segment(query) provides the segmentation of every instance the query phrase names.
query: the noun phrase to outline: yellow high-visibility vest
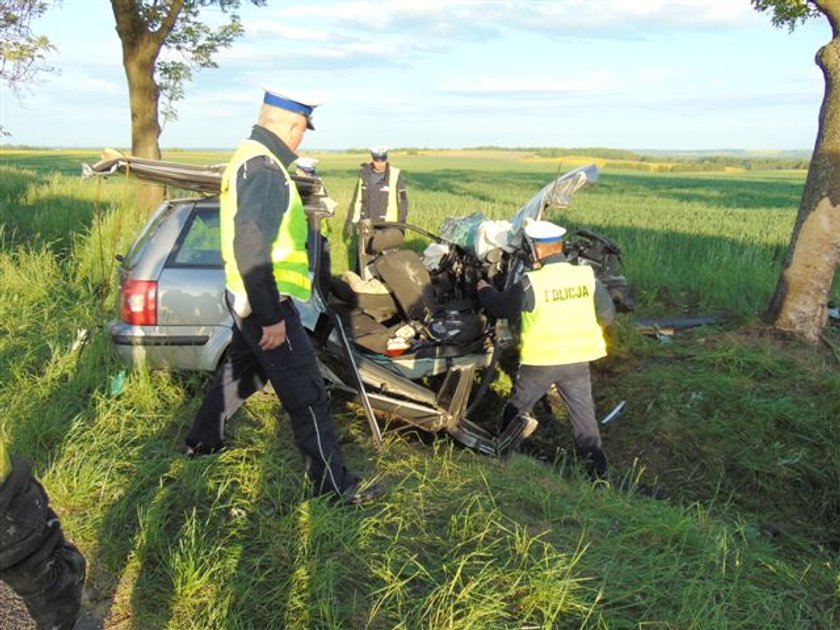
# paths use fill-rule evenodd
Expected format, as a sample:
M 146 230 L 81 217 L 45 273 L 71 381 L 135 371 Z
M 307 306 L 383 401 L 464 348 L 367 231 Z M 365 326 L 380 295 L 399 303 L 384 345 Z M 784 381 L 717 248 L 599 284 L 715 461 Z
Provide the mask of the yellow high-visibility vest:
M 561 365 L 590 361 L 606 356 L 606 345 L 601 328 L 597 321 L 594 298 L 595 276 L 591 266 L 555 263 L 527 273 L 534 291 L 535 307 L 532 312 L 522 312 L 520 363 L 528 365 Z
M 389 166 L 389 179 L 388 184 L 389 188 L 388 199 L 388 203 L 384 219 L 385 221 L 394 222 L 398 221 L 399 215 L 399 209 L 397 197 L 397 185 L 400 169 Z M 351 222 L 354 224 L 358 223 L 361 218 L 362 202 L 362 177 L 358 179 L 352 218 Z
M 249 159 L 259 156 L 266 156 L 276 163 L 285 175 L 289 186 L 288 204 L 284 211 L 279 229 L 271 248 L 271 257 L 274 277 L 280 294 L 295 297 L 305 301 L 312 295 L 306 246 L 308 227 L 303 204 L 296 187 L 282 163 L 261 143 L 248 139 L 238 147 L 223 175 L 220 198 L 220 230 L 227 288 L 238 298 L 246 299 L 244 284 L 235 259 L 233 248 L 235 215 L 237 211 L 237 193 L 236 180 L 239 169 Z

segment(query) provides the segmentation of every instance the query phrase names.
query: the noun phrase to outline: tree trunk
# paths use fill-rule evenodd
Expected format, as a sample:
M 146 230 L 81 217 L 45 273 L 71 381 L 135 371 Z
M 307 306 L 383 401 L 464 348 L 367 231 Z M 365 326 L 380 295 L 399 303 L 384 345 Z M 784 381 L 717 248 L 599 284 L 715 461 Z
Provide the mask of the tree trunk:
M 159 108 L 159 89 L 154 79 L 154 75 L 156 52 L 151 56 L 148 51 L 143 51 L 130 58 L 124 58 L 124 65 L 128 82 L 131 114 L 131 151 L 133 155 L 144 158 L 159 160 L 161 156 L 159 141 L 161 130 L 158 120 Z M 165 188 L 161 185 L 138 181 L 136 183 L 136 205 L 150 213 L 159 206 L 165 195 Z
M 112 0 L 112 6 L 122 47 L 124 68 L 128 82 L 131 119 L 131 153 L 138 157 L 159 160 L 161 156 L 159 141 L 161 130 L 158 120 L 160 91 L 154 77 L 156 63 L 163 41 L 161 34 L 150 32 L 138 11 L 136 0 Z M 162 202 L 165 192 L 164 186 L 139 181 L 136 185 L 136 205 L 150 213 Z
M 767 310 L 767 318 L 778 329 L 793 333 L 811 341 L 818 339 L 827 321 L 827 308 L 840 255 L 840 40 L 835 31 L 835 37 L 817 53 L 816 62 L 823 72 L 825 80 L 825 92 L 820 112 L 818 133 L 799 209 L 788 250 L 776 288 Z
M 124 58 L 124 65 L 128 82 L 131 114 L 131 154 L 139 157 L 158 160 L 162 157 L 159 142 L 161 130 L 158 120 L 159 108 L 159 89 L 154 79 L 156 51 L 152 57 L 145 50 L 130 58 Z M 138 181 L 136 183 L 136 205 L 150 213 L 161 204 L 165 195 L 165 188 L 161 185 Z
M 160 160 L 161 155 L 158 141 L 161 131 L 158 120 L 159 110 L 159 89 L 154 79 L 155 59 L 145 54 L 139 54 L 130 59 L 123 60 L 128 81 L 131 116 L 131 150 L 133 155 L 144 158 Z

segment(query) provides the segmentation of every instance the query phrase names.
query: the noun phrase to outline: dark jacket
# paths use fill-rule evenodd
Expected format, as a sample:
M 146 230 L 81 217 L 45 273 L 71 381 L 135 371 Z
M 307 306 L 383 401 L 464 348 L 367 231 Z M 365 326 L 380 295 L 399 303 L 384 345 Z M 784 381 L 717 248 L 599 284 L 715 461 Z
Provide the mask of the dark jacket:
M 359 219 L 371 219 L 375 221 L 385 220 L 388 204 L 389 195 L 388 184 L 391 174 L 391 166 L 389 162 L 384 172 L 380 173 L 374 172 L 371 163 L 363 163 L 360 170 L 358 183 L 348 211 L 345 227 L 345 233 L 350 233 L 353 225 L 353 211 L 358 199 L 358 195 L 361 195 L 361 211 Z M 397 180 L 398 222 L 406 222 L 408 209 L 407 193 L 402 171 L 400 171 Z
M 284 319 L 287 309 L 282 305 L 274 276 L 271 249 L 288 203 L 290 181 L 274 162 L 261 156 L 246 161 L 237 173 L 237 207 L 234 230 L 234 253 L 253 314 L 263 326 L 273 325 Z M 261 126 L 255 125 L 249 138 L 263 144 L 287 168 L 298 156 L 275 134 Z

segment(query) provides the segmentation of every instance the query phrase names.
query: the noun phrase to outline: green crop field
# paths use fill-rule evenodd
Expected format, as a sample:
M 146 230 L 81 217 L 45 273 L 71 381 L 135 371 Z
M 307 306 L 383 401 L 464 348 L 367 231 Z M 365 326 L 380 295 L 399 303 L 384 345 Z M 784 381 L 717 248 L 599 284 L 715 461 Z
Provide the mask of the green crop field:
M 666 172 L 667 164 L 636 166 L 588 156 L 541 157 L 528 151 L 392 152 L 391 161 L 406 172 L 412 222 L 435 232 L 446 218 L 478 213 L 505 220 L 558 173 L 595 160 L 602 168 L 598 184 L 577 194 L 571 207 L 549 217 L 563 225 L 601 231 L 623 247 L 624 272 L 636 292 L 638 312 L 623 314 L 607 335 L 611 354 L 593 368 L 594 392 L 601 413 L 626 399 L 626 411 L 602 430 L 614 473 L 609 482 L 590 483 L 573 461 L 568 420 L 539 412 L 540 429 L 507 464 L 453 446 L 447 439 L 423 440 L 391 430 L 379 452 L 372 447 L 363 416 L 353 405 L 334 404 L 349 465 L 389 487 L 386 500 L 361 509 L 340 508 L 309 495 L 288 424 L 275 396 L 254 396 L 227 427 L 230 449 L 217 457 L 187 460 L 180 453 L 184 434 L 203 396 L 208 375 L 125 369 L 109 345 L 105 328 L 116 312 L 116 254 L 125 253 L 147 216 L 133 208 L 134 182 L 125 178 L 81 179 L 81 163 L 96 161 L 98 151 L 3 150 L 0 154 L 0 428 L 16 452 L 31 460 L 66 528 L 90 562 L 84 613 L 89 627 L 119 628 L 482 629 L 532 628 L 783 629 L 840 627 L 840 452 L 840 355 L 826 345 L 810 346 L 778 338 L 756 319 L 773 291 L 804 183 L 804 171 Z M 314 152 L 327 188 L 339 204 L 332 238 L 336 273 L 346 264 L 340 232 L 363 153 Z M 723 315 L 724 324 L 681 331 L 664 340 L 642 335 L 634 324 L 639 317 Z M 493 430 L 510 381 L 501 376 L 475 421 Z M 224 162 L 229 153 L 177 151 L 163 158 L 205 164 Z M 668 499 L 648 497 L 650 486 L 667 493 Z

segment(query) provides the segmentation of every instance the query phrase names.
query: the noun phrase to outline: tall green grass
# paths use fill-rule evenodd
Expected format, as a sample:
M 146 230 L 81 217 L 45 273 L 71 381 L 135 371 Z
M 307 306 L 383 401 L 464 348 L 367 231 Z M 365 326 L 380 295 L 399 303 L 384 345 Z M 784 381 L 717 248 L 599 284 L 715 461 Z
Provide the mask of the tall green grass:
M 763 310 L 771 297 L 790 235 L 804 180 L 804 173 L 661 175 L 605 171 L 595 186 L 577 193 L 569 209 L 552 210 L 546 217 L 570 228 L 590 228 L 609 236 L 622 247 L 625 273 L 638 296 L 640 312 L 653 315 L 681 313 L 722 312 L 750 318 Z M 411 221 L 435 233 L 447 218 L 479 212 L 492 219 L 508 219 L 558 173 L 554 164 L 508 163 L 494 159 L 477 169 L 476 159 L 404 157 L 392 157 L 393 164 L 404 169 L 409 195 Z M 355 183 L 357 168 L 336 168 L 328 155 L 319 164 L 331 194 L 338 202 L 337 228 L 343 226 Z M 345 246 L 336 230 L 330 242 L 340 265 L 346 261 Z
M 572 463 L 566 420 L 541 417 L 540 437 L 557 445 L 554 456 L 543 461 L 517 454 L 506 464 L 454 447 L 446 438 L 422 441 L 391 431 L 381 452 L 372 450 L 363 418 L 336 403 L 340 436 L 350 467 L 389 486 L 387 499 L 356 511 L 311 498 L 284 414 L 273 395 L 255 395 L 228 425 L 229 450 L 217 457 L 187 461 L 178 450 L 203 394 L 207 377 L 182 373 L 130 371 L 116 361 L 104 330 L 115 309 L 114 253 L 125 252 L 143 219 L 132 210 L 133 185 L 120 178 L 97 183 L 36 169 L 4 168 L 0 191 L 3 234 L 0 250 L 0 429 L 16 451 L 32 459 L 70 536 L 89 558 L 87 615 L 105 627 L 164 628 L 703 628 L 832 628 L 838 625 L 837 517 L 840 465 L 836 456 L 837 359 L 812 347 L 781 344 L 756 326 L 680 334 L 668 345 L 639 336 L 627 315 L 610 334 L 612 355 L 595 368 L 595 395 L 601 409 L 627 399 L 627 411 L 602 431 L 616 474 L 612 483 L 591 484 Z M 605 172 L 597 187 L 581 192 L 563 222 L 599 228 L 625 247 L 627 275 L 638 291 L 643 313 L 683 313 L 713 307 L 748 318 L 771 291 L 794 211 L 802 175 L 672 177 Z M 435 230 L 444 218 L 479 211 L 492 218 L 506 218 L 554 175 L 553 165 L 424 156 L 392 156 L 407 174 L 413 221 Z M 319 166 L 340 209 L 348 204 L 360 156 L 323 155 Z M 673 498 L 659 502 L 619 488 L 658 482 Z M 492 395 L 502 398 L 510 382 L 501 378 Z M 496 409 L 474 419 L 492 427 Z

